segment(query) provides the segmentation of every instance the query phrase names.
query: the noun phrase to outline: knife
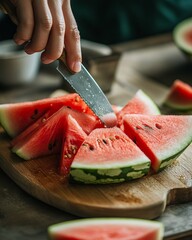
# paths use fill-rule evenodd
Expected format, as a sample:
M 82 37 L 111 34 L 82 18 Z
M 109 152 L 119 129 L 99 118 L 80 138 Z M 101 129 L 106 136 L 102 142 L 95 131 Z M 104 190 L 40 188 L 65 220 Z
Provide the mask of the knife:
M 59 59 L 59 63 L 57 67 L 57 69 L 59 72 L 63 77 L 70 85 L 80 96 L 95 114 L 96 114 L 106 127 L 113 127 L 116 125 L 117 119 L 112 107 L 107 98 L 97 83 L 90 74 L 85 67 L 81 63 L 81 71 L 77 73 L 72 73 L 68 68 L 65 61 L 65 54 L 63 53 L 61 57 Z
M 77 73 L 73 73 L 68 69 L 66 64 L 65 61 L 65 54 L 63 51 L 63 53 L 59 59 L 59 64 L 57 68 L 57 69 L 74 90 L 78 93 L 85 102 L 104 124 L 107 127 L 111 127 L 115 126 L 117 121 L 116 116 L 108 100 L 101 89 L 93 78 L 83 65 L 81 67 L 81 71 Z M 17 20 L 15 6 L 9 1 L 1 0 L 0 5 L 0 11 L 1 11 L 7 14 L 11 17 L 15 24 L 17 24 Z

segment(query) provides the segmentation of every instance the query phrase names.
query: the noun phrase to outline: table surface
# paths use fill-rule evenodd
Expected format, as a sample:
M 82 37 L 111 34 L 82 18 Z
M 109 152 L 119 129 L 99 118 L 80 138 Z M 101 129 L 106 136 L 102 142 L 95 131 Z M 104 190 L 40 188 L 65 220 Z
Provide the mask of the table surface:
M 122 105 L 133 96 L 136 91 L 140 88 L 159 104 L 162 102 L 169 87 L 175 79 L 179 78 L 189 83 L 192 83 L 192 77 L 191 64 L 188 60 L 177 48 L 173 43 L 170 35 L 166 35 L 157 37 L 113 46 L 111 47 L 116 51 L 122 54 L 118 64 L 111 91 L 106 93 L 111 103 Z M 34 239 L 39 240 L 47 239 L 47 227 L 52 224 L 77 218 L 77 217 L 52 207 L 32 197 L 21 189 L 0 169 L 0 239 L 9 240 L 13 240 L 18 239 L 23 240 Z M 37 77 L 32 84 L 25 86 L 16 86 L 11 88 L 0 86 L 0 103 L 14 102 L 38 99 L 48 97 L 53 93 L 59 93 L 58 89 L 63 89 L 63 84 L 61 78 L 55 69 L 55 63 L 47 66 L 41 66 L 39 73 Z M 165 239 L 192 239 L 192 202 L 183 204 L 168 206 L 163 214 L 157 220 L 162 222 L 165 227 Z

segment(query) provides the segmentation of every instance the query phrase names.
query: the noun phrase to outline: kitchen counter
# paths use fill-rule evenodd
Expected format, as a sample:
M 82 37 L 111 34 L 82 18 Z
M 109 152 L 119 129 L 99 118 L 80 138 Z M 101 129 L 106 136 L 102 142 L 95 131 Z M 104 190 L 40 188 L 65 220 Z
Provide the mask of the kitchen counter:
M 192 83 L 192 77 L 191 64 L 173 43 L 170 35 L 163 36 L 114 46 L 111 47 L 116 51 L 120 53 L 121 57 L 118 64 L 111 91 L 106 93 L 111 103 L 119 105 L 125 104 L 133 95 L 140 88 L 148 94 L 157 104 L 161 104 L 168 90 L 168 88 L 176 78 L 182 79 L 189 83 Z M 0 239 L 7 240 L 26 240 L 31 239 L 42 240 L 47 239 L 47 227 L 52 224 L 72 219 L 78 218 L 78 217 L 57 209 L 42 202 L 30 196 L 20 188 L 0 169 Z M 0 103 L 15 102 L 38 99 L 48 97 L 59 89 L 63 88 L 63 84 L 61 78 L 55 69 L 55 64 L 47 66 L 41 66 L 38 76 L 31 85 L 8 88 L 2 86 L 0 92 Z M 192 239 L 192 202 L 168 206 L 163 214 L 157 220 L 161 221 L 165 227 L 165 239 Z

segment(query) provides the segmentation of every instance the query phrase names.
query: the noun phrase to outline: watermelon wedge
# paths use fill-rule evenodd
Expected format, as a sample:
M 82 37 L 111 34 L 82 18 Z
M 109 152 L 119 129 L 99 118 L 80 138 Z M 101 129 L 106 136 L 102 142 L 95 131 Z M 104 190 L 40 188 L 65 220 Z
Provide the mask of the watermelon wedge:
M 85 139 L 86 139 L 87 135 L 83 130 L 75 119 L 70 115 L 68 115 L 67 118 L 67 123 L 65 133 L 65 138 L 63 138 L 63 142 L 61 152 L 61 157 L 59 165 L 59 172 L 61 175 L 68 176 L 70 171 L 70 168 L 73 161 L 75 155 L 81 145 Z
M 175 42 L 179 49 L 180 48 L 186 55 L 191 57 L 192 53 L 192 27 L 191 29 L 192 22 L 192 18 L 187 18 L 189 19 L 186 19 L 181 22 L 174 28 L 173 33 L 173 38 Z
M 138 90 L 132 99 L 117 113 L 117 119 L 119 127 L 122 124 L 122 120 L 125 114 L 140 114 L 155 115 L 159 115 L 160 113 L 160 111 L 157 106 L 149 96 L 145 94 L 142 90 Z
M 185 148 L 192 142 L 192 116 L 176 116 L 168 115 L 170 116 L 162 115 L 155 116 L 143 115 L 124 115 L 124 131 L 138 146 L 146 155 L 151 160 L 152 168 L 157 172 L 163 169 L 172 162 L 173 162 L 178 155 L 182 153 Z
M 149 170 L 150 166 L 150 161 L 136 145 L 118 128 L 114 127 L 109 129 L 105 128 L 96 129 L 91 132 L 86 138 L 77 152 L 74 158 L 73 162 L 71 166 L 70 175 L 71 180 L 72 180 L 84 183 L 91 183 L 95 184 L 97 183 L 101 184 L 122 182 L 128 180 L 139 178 L 147 174 Z
M 66 133 L 65 133 L 67 125 L 68 117 L 70 115 L 77 120 L 79 125 L 83 127 L 83 131 L 86 133 L 90 133 L 93 129 L 98 127 L 102 127 L 104 125 L 100 121 L 96 116 L 78 112 L 67 107 L 62 107 L 57 111 L 45 120 L 43 120 L 45 116 L 30 126 L 24 131 L 19 135 L 13 139 L 11 143 L 12 147 L 12 152 L 16 153 L 19 156 L 26 160 L 43 156 L 49 155 L 54 153 L 58 153 L 61 149 L 61 145 L 64 137 L 66 139 Z
M 0 122 L 2 126 L 8 134 L 12 137 L 14 137 L 20 133 L 39 118 L 52 108 L 52 112 L 55 112 L 63 106 L 67 106 L 75 110 L 86 113 L 90 114 L 94 114 L 92 112 L 79 96 L 78 94 L 74 93 L 75 94 L 70 94 L 59 97 L 54 98 L 50 98 L 34 101 L 22 103 L 18 103 L 2 104 L 0 106 Z
M 55 240 L 115 240 L 162 240 L 163 238 L 164 229 L 163 225 L 159 222 L 150 220 L 134 219 L 118 218 L 94 218 L 90 219 L 84 219 L 67 221 L 62 223 L 55 224 L 48 227 L 48 235 L 50 239 Z
M 192 87 L 188 84 L 180 80 L 175 80 L 164 102 L 164 105 L 166 105 L 171 108 L 184 111 L 192 110 Z

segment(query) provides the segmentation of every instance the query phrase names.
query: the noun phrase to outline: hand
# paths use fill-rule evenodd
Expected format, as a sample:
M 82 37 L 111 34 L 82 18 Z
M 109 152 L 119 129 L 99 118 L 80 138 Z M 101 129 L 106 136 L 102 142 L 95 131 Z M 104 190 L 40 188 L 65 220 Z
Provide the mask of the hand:
M 70 0 L 10 0 L 14 5 L 16 9 L 17 26 L 17 30 L 14 36 L 14 40 L 16 44 L 21 45 L 28 42 L 25 47 L 26 53 L 31 54 L 43 51 L 41 55 L 41 59 L 43 63 L 48 64 L 54 61 L 60 57 L 62 53 L 64 48 L 66 52 L 66 61 L 69 68 L 74 72 L 80 71 L 81 65 L 81 56 L 80 37 L 77 25 L 71 9 Z

